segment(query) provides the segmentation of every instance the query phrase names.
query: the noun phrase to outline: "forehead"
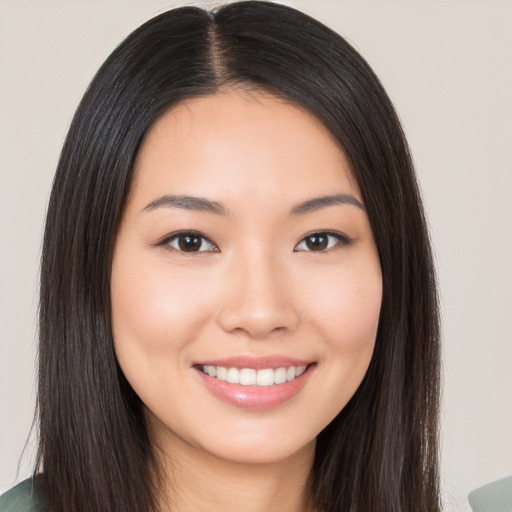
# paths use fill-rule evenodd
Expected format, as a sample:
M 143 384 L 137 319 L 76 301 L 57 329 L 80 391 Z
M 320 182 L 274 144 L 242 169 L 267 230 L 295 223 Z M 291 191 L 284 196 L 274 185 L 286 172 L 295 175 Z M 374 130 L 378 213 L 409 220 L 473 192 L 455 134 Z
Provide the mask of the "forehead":
M 266 93 L 229 90 L 213 95 L 189 99 L 172 108 L 150 128 L 137 157 L 131 197 L 141 203 L 160 193 L 200 194 L 208 196 L 221 194 L 225 198 L 240 196 L 249 196 L 263 200 L 278 196 L 284 202 L 291 196 L 289 201 L 308 196 L 345 192 L 354 194 L 360 199 L 359 190 L 348 163 L 337 141 L 318 119 L 307 111 L 281 98 Z

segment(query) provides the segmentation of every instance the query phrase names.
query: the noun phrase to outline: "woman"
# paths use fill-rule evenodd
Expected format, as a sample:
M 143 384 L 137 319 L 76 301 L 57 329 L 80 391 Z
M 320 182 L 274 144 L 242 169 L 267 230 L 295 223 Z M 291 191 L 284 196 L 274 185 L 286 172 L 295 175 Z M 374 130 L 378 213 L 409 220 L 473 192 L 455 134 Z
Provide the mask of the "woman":
M 439 349 L 435 280 L 427 232 L 407 144 L 390 101 L 369 66 L 343 39 L 316 21 L 288 7 L 264 2 L 239 2 L 211 12 L 189 7 L 166 12 L 138 28 L 112 53 L 95 77 L 76 113 L 61 156 L 48 208 L 41 274 L 39 389 L 40 445 L 34 486 L 40 506 L 52 511 L 131 510 L 429 511 L 438 511 L 437 436 Z

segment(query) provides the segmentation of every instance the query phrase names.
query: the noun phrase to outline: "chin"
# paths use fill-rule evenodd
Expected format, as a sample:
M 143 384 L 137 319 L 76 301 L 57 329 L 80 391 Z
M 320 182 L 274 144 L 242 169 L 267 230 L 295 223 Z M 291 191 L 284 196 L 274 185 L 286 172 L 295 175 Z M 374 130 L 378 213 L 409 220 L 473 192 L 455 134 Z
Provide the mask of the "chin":
M 278 464 L 304 457 L 309 458 L 314 456 L 316 439 L 311 440 L 305 444 L 294 445 L 273 440 L 262 440 L 251 443 L 231 443 L 228 445 L 202 446 L 198 448 L 216 458 L 230 463 L 234 463 L 244 465 L 269 465 Z

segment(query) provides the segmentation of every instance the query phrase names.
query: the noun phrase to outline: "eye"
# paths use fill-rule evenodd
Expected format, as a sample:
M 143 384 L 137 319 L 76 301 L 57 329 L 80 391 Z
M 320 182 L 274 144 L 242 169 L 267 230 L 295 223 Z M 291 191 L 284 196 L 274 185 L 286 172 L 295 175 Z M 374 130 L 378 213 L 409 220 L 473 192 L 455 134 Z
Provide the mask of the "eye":
M 339 248 L 348 246 L 354 241 L 342 233 L 332 232 L 315 232 L 304 237 L 294 249 L 294 251 L 301 251 L 324 252 L 334 248 Z
M 200 233 L 189 231 L 185 232 L 181 232 L 172 234 L 168 236 L 160 242 L 157 245 L 181 252 L 188 253 L 211 252 L 218 252 L 217 246 L 206 237 Z

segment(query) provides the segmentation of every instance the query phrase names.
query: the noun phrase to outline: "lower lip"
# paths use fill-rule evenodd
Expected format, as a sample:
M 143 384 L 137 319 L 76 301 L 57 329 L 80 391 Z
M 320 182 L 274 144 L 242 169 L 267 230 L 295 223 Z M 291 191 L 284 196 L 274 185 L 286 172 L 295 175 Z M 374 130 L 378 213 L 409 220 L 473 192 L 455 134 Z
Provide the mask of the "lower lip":
M 214 395 L 229 404 L 241 408 L 262 410 L 276 407 L 288 401 L 300 392 L 306 384 L 316 365 L 313 364 L 308 366 L 307 370 L 300 376 L 288 382 L 271 386 L 257 387 L 259 386 L 245 386 L 238 384 L 234 384 L 211 377 L 205 374 L 197 368 L 194 369 L 203 382 Z

